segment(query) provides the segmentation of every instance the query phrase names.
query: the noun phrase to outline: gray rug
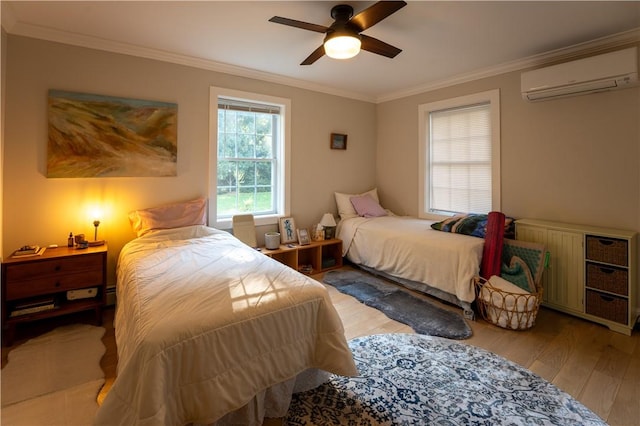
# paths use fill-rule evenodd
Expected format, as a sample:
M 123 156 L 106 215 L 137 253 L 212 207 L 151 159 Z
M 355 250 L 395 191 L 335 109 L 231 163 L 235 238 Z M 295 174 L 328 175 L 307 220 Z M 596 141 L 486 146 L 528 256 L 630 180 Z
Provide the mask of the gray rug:
M 345 425 L 351 426 L 440 425 L 474 425 L 511 426 L 522 425 L 607 426 L 604 422 L 582 404 L 557 387 L 515 363 L 480 348 L 443 338 L 410 334 L 381 334 L 353 339 L 349 342 L 359 373 L 358 377 L 345 377 L 332 375 L 329 381 L 310 391 L 295 394 L 282 425 L 289 426 L 312 425 L 316 426 Z
M 361 302 L 382 312 L 392 319 L 412 327 L 416 333 L 455 339 L 465 339 L 471 337 L 472 330 L 460 314 L 441 308 L 426 300 L 414 296 L 397 286 L 366 272 L 358 270 L 334 270 L 326 273 L 323 279 L 325 283 L 331 285 L 341 292 L 353 296 Z

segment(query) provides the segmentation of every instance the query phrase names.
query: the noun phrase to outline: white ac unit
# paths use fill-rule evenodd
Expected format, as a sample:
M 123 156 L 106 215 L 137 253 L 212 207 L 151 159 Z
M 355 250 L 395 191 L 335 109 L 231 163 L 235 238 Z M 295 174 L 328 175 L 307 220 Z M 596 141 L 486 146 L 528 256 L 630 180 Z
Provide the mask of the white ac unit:
M 523 99 L 530 101 L 539 101 L 631 87 L 638 82 L 637 47 L 630 48 L 573 61 L 521 73 L 521 91 Z

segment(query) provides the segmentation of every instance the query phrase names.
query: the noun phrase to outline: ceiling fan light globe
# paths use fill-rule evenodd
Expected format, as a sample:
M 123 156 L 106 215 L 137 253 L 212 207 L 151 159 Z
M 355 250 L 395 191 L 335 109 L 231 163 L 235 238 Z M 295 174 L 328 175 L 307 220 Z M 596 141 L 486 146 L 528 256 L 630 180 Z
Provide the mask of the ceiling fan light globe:
M 351 36 L 336 36 L 325 40 L 324 46 L 326 55 L 335 59 L 346 59 L 354 57 L 360 52 L 361 42 L 359 38 Z

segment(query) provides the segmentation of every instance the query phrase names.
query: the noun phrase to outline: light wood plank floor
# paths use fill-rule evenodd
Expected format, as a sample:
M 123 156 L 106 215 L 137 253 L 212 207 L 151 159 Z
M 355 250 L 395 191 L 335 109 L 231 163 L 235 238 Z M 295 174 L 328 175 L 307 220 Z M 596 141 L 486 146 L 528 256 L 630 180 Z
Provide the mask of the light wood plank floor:
M 523 366 L 556 385 L 584 404 L 612 426 L 629 426 L 640 425 L 640 333 L 636 330 L 630 337 L 609 330 L 605 327 L 542 307 L 534 327 L 527 331 L 508 331 L 492 325 L 480 319 L 469 323 L 473 331 L 473 337 L 462 342 L 489 350 Z M 413 333 L 410 327 L 389 319 L 377 310 L 367 307 L 351 297 L 340 293 L 331 286 L 326 286 L 344 325 L 347 339 L 373 334 L 386 333 Z M 105 392 L 116 377 L 117 357 L 113 326 L 114 308 L 106 308 L 104 318 L 105 334 L 103 341 L 107 349 L 101 363 L 106 379 Z M 17 338 L 12 347 L 2 347 L 2 365 L 6 365 L 6 355 L 10 349 L 24 342 L 29 338 L 54 328 L 60 323 L 26 325 L 18 329 Z M 91 314 L 83 316 L 79 315 L 62 318 L 58 322 L 91 322 Z M 452 311 L 460 312 L 460 308 L 438 302 L 434 299 L 419 295 Z M 264 425 L 278 425 L 281 421 L 271 418 Z M 317 275 L 313 277 L 321 281 L 322 275 Z M 104 397 L 104 390 L 98 398 Z

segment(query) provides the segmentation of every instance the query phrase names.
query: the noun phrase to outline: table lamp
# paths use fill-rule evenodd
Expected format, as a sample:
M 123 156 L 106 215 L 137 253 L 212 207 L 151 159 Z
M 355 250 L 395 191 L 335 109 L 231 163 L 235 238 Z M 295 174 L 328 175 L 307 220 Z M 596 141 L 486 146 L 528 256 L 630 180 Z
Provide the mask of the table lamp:
M 97 238 L 98 228 L 100 224 L 100 220 L 96 219 L 94 219 L 93 224 L 95 228 L 94 233 L 94 241 L 89 241 L 89 246 L 100 246 L 104 244 L 106 242 L 103 240 L 98 240 Z
M 324 229 L 325 233 L 325 239 L 334 239 L 335 235 L 336 222 L 333 215 L 330 213 L 325 213 L 322 218 L 320 222 Z

